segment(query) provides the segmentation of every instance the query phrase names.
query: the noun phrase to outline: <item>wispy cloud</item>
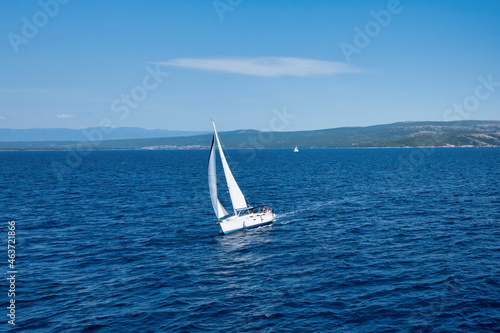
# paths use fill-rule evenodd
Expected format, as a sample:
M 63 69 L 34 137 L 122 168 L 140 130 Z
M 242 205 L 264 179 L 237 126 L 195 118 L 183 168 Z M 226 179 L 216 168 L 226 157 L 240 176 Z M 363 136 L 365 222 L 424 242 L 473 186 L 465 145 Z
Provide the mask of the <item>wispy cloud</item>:
M 68 119 L 76 117 L 74 116 L 76 115 L 68 114 L 60 114 L 55 117 L 62 119 Z
M 257 58 L 212 58 L 208 59 L 180 58 L 164 62 L 157 62 L 157 64 L 168 66 L 217 71 L 256 76 L 267 77 L 290 76 L 304 77 L 307 76 L 330 75 L 361 72 L 362 70 L 346 63 L 302 58 L 286 57 L 261 57 Z
M 1 115 L 0 116 L 0 120 L 6 120 L 7 118 L 5 116 Z
M 14 93 L 29 94 L 83 94 L 88 93 L 79 89 L 63 88 L 0 88 L 0 93 L 10 94 Z

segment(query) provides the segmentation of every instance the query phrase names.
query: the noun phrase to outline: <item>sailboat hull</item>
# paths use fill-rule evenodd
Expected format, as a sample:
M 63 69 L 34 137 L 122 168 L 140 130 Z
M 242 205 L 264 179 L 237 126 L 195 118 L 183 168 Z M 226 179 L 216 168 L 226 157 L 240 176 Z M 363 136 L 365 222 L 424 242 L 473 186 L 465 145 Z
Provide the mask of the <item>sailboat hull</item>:
M 228 218 L 220 222 L 220 226 L 224 234 L 227 234 L 238 231 L 255 228 L 271 224 L 275 221 L 275 214 L 270 211 L 266 212 L 248 214 L 239 216 L 235 215 Z

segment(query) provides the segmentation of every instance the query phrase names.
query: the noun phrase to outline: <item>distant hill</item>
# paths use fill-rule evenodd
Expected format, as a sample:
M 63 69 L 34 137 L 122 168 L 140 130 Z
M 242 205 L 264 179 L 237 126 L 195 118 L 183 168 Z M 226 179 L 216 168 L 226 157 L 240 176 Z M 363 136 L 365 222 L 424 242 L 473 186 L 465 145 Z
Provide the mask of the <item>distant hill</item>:
M 77 141 L 88 140 L 84 133 L 96 128 L 76 129 L 52 128 L 34 128 L 32 129 L 0 129 L 0 142 L 16 142 L 49 141 Z M 106 140 L 112 140 L 129 139 L 150 138 L 175 137 L 204 134 L 209 132 L 180 131 L 162 130 L 151 130 L 135 127 L 121 127 L 112 129 L 103 128 L 106 133 Z
M 281 148 L 292 149 L 296 144 L 299 148 L 360 148 L 395 147 L 477 147 L 500 146 L 500 121 L 486 121 L 468 120 L 466 121 L 440 122 L 401 122 L 390 124 L 362 127 L 347 127 L 321 130 L 288 132 L 262 132 L 254 130 L 242 130 L 218 133 L 225 148 Z M 212 133 L 198 135 L 155 138 L 145 138 L 122 140 L 107 140 L 92 142 L 92 149 L 185 149 L 208 148 L 211 142 Z M 16 150 L 31 149 L 35 150 L 48 149 L 57 150 L 76 149 L 78 142 L 64 141 L 45 142 L 0 142 L 0 150 Z

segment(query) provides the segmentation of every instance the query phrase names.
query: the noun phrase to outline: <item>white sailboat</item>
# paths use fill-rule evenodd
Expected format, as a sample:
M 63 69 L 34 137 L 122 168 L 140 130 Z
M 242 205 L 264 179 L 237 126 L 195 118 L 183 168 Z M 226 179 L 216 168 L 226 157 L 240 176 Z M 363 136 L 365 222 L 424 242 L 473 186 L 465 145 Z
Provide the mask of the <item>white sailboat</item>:
M 261 206 L 250 206 L 235 180 L 230 169 L 221 146 L 215 126 L 215 122 L 213 121 L 214 134 L 210 150 L 208 169 L 208 178 L 211 201 L 219 224 L 224 234 L 226 234 L 242 230 L 255 228 L 273 223 L 275 219 L 275 215 L 272 209 L 265 205 Z M 216 161 L 216 145 L 217 145 L 222 163 L 223 169 L 229 192 L 233 208 L 233 215 L 227 217 L 229 214 L 220 202 L 217 196 Z
M 294 151 L 295 152 L 299 152 L 297 145 L 296 144 Z

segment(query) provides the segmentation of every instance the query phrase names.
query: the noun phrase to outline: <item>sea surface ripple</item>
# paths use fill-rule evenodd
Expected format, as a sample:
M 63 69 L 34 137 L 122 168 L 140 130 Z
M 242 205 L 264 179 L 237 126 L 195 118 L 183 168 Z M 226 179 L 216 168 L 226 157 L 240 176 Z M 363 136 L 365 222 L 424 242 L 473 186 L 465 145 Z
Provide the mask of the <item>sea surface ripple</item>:
M 208 151 L 92 151 L 77 160 L 71 160 L 67 152 L 1 152 L 0 175 L 4 259 L 3 270 L 7 272 L 7 221 L 16 220 L 16 327 L 8 326 L 5 305 L 2 325 L 13 331 L 47 332 L 492 332 L 500 330 L 500 148 L 456 149 L 304 149 L 295 154 L 290 150 L 228 150 L 226 154 L 236 179 L 249 201 L 270 203 L 276 211 L 277 221 L 271 226 L 222 236 L 216 224 L 208 193 L 207 176 Z M 231 210 L 220 167 L 219 195 L 224 206 Z M 2 304 L 7 305 L 7 283 L 4 278 Z

